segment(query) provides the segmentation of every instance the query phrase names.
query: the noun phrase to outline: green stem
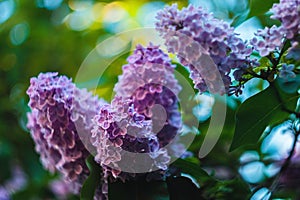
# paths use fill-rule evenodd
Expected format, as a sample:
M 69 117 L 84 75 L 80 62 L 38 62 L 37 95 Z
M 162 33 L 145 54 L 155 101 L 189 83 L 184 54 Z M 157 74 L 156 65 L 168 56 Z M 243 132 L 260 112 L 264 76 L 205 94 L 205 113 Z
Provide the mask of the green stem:
M 260 78 L 264 80 L 266 80 L 266 78 L 256 73 L 251 69 L 250 68 L 246 70 L 246 72 L 256 78 Z
M 286 38 L 283 45 L 283 47 L 280 52 L 279 56 L 276 63 L 276 68 L 278 66 L 283 55 L 286 50 L 286 49 L 288 46 L 288 41 Z

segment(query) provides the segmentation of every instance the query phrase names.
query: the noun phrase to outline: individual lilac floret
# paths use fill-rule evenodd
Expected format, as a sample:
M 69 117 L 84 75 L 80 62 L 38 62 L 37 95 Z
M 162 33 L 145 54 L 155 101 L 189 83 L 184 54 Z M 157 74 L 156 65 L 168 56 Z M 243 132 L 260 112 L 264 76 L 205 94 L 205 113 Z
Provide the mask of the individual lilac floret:
M 102 103 L 97 97 L 88 92 L 84 89 L 78 89 L 72 81 L 65 76 L 58 76 L 58 73 L 42 73 L 36 78 L 31 78 L 30 82 L 30 86 L 27 91 L 30 99 L 29 105 L 32 110 L 28 115 L 28 122 L 27 126 L 35 143 L 36 151 L 40 154 L 42 163 L 45 167 L 52 172 L 58 171 L 62 173 L 67 180 L 76 183 L 80 186 L 89 174 L 89 171 L 84 161 L 90 154 L 81 141 L 80 136 L 84 139 L 91 137 L 92 119 L 99 109 Z
M 151 120 L 146 120 L 144 116 L 137 113 L 130 106 L 134 105 L 130 100 L 126 100 L 120 97 L 116 96 L 111 104 L 106 104 L 101 107 L 98 115 L 94 118 L 95 126 L 92 132 L 92 137 L 94 140 L 93 144 L 97 149 L 97 154 L 94 159 L 101 165 L 106 176 L 112 175 L 113 178 L 120 178 L 121 180 L 125 180 L 136 175 L 132 172 L 128 173 L 122 173 L 130 171 L 128 169 L 136 167 L 133 165 L 140 165 L 142 164 L 147 165 L 149 172 L 150 172 L 154 165 L 156 168 L 165 170 L 170 159 L 165 150 L 159 150 L 159 144 L 158 139 L 155 134 L 152 133 L 152 124 Z M 134 153 L 149 153 L 144 155 L 149 159 L 141 161 L 144 163 L 137 163 L 136 156 Z M 126 154 L 126 152 L 130 152 L 133 154 Z
M 289 65 L 284 63 L 281 68 L 279 73 L 279 77 L 284 79 L 287 80 L 291 78 L 295 78 L 296 76 L 296 75 L 293 71 L 295 67 L 295 65 L 293 64 L 289 64 Z
M 283 44 L 283 40 L 284 34 L 282 31 L 282 29 L 277 27 L 275 25 L 270 28 L 266 27 L 265 29 L 261 29 L 259 30 L 255 33 L 256 37 L 252 38 L 250 42 L 254 49 L 259 52 L 259 53 L 262 57 L 267 56 L 272 52 L 273 52 L 276 50 L 280 50 Z
M 300 34 L 300 0 L 280 0 L 280 3 L 276 4 L 274 4 L 271 10 L 273 14 L 271 18 L 280 20 L 281 24 L 281 28 L 285 33 L 286 38 L 290 39 L 294 39 L 296 36 Z
M 178 56 L 181 63 L 189 68 L 191 73 L 190 77 L 193 81 L 197 89 L 201 92 L 209 90 L 214 93 L 220 93 L 222 94 L 227 93 L 232 82 L 229 74 L 235 71 L 240 71 L 234 74 L 236 80 L 240 79 L 244 71 L 251 63 L 249 57 L 252 52 L 252 49 L 248 47 L 243 40 L 239 38 L 232 27 L 227 23 L 221 20 L 216 19 L 213 15 L 200 7 L 196 8 L 190 5 L 189 7 L 178 10 L 176 4 L 173 4 L 158 13 L 156 27 L 160 34 L 164 39 L 169 52 L 174 53 Z M 220 76 L 215 75 L 220 73 Z

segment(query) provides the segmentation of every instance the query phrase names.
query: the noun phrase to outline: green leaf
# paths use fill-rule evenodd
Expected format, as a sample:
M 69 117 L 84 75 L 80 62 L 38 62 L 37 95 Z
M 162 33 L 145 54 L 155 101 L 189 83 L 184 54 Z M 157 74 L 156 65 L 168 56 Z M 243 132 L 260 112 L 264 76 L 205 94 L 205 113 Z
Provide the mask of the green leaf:
M 262 57 L 259 61 L 260 65 L 252 70 L 257 73 L 261 71 L 262 70 L 267 70 L 271 65 L 271 63 L 269 59 L 265 57 Z
M 203 185 L 206 181 L 213 180 L 214 180 L 206 171 L 202 169 L 200 165 L 188 161 L 183 159 L 177 159 L 172 165 L 179 168 L 180 169 L 182 173 L 188 174 L 194 178 L 197 182 L 199 185 Z
M 286 110 L 287 109 L 291 110 L 295 109 L 299 95 L 300 94 L 295 93 L 289 94 L 284 92 L 278 85 L 277 80 L 275 84 L 271 84 L 267 89 L 255 95 L 248 99 L 241 105 L 237 111 L 236 116 L 236 126 L 234 135 L 230 150 L 231 151 L 243 145 L 249 144 L 253 144 L 257 142 L 261 136 L 263 132 L 268 125 L 274 125 L 283 121 L 288 118 L 289 114 Z
M 98 163 L 97 164 L 94 160 L 94 157 L 90 155 L 86 160 L 86 163 L 90 171 L 90 175 L 89 176 L 84 183 L 81 190 L 80 197 L 81 200 L 93 200 L 96 188 L 101 186 L 101 176 L 102 170 Z
M 249 0 L 250 11 L 247 18 L 249 19 L 250 18 L 254 16 L 259 16 L 264 14 L 269 11 L 273 4 L 279 2 L 279 0 Z
M 124 183 L 119 181 L 115 182 L 109 184 L 109 200 L 131 200 L 135 199 L 152 200 L 169 200 L 169 195 L 167 190 L 167 186 L 166 182 L 162 181 L 154 181 L 148 182 L 144 180 L 137 180 L 135 181 L 127 181 Z
M 247 197 L 251 193 L 247 184 L 240 179 L 236 178 L 231 180 L 224 181 L 220 181 L 210 176 L 198 165 L 182 159 L 179 159 L 172 164 L 179 168 L 181 172 L 189 175 L 196 180 L 200 187 L 199 189 L 190 179 L 183 177 L 179 177 L 173 178 L 171 177 L 167 179 L 168 187 L 171 199 L 185 200 L 186 199 L 214 199 L 225 200 L 229 199 L 238 200 L 242 197 L 240 196 Z
M 168 189 L 170 195 L 170 199 L 182 200 L 193 199 L 203 199 L 199 197 L 201 197 L 201 194 L 199 188 L 193 183 L 191 179 L 184 177 L 171 177 L 167 179 Z
M 206 199 L 211 199 L 226 200 L 230 199 L 231 200 L 240 200 L 242 196 L 244 200 L 245 199 L 249 199 L 251 192 L 248 185 L 245 182 L 238 178 L 234 178 L 234 179 L 224 181 L 220 181 L 216 182 L 216 184 L 212 186 L 204 188 L 202 188 L 203 194 L 202 194 L 205 198 Z
M 248 13 L 243 13 L 234 17 L 232 22 L 231 25 L 231 26 L 236 27 L 237 27 L 247 20 L 248 18 Z

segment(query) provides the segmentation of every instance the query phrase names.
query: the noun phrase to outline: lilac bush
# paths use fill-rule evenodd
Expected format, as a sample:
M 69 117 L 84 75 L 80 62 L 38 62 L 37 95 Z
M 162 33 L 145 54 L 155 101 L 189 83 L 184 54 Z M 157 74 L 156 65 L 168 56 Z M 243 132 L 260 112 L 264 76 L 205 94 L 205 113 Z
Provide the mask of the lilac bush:
M 55 181 L 50 186 L 54 194 L 63 199 L 68 192 L 85 194 L 90 189 L 94 199 L 109 199 L 109 188 L 114 184 L 134 183 L 135 192 L 144 179 L 152 183 L 164 183 L 170 193 L 174 191 L 176 181 L 184 185 L 184 176 L 191 177 L 196 184 L 188 182 L 198 198 L 209 199 L 225 199 L 233 196 L 234 187 L 244 186 L 240 182 L 220 181 L 206 172 L 215 167 L 202 168 L 202 161 L 192 155 L 181 142 L 179 136 L 186 137 L 182 130 L 188 129 L 183 122 L 183 117 L 180 108 L 179 95 L 182 89 L 175 75 L 175 66 L 168 54 L 157 45 L 151 43 L 146 46 L 137 45 L 133 53 L 127 59 L 127 64 L 122 66 L 122 72 L 113 88 L 115 95 L 110 102 L 106 102 L 84 89 L 80 89 L 68 78 L 57 73 L 42 73 L 36 78 L 32 78 L 27 92 L 29 99 L 28 128 L 34 141 L 36 150 L 44 167 L 52 172 L 58 172 L 63 176 L 63 180 Z M 281 0 L 279 4 L 274 4 L 271 10 L 271 18 L 279 21 L 282 25 L 260 28 L 248 42 L 241 39 L 230 24 L 217 18 L 201 7 L 189 6 L 180 10 L 175 3 L 158 12 L 156 29 L 164 40 L 168 52 L 176 55 L 180 65 L 184 66 L 194 86 L 200 93 L 209 92 L 215 94 L 239 96 L 248 81 L 255 78 L 268 82 L 268 87 L 242 102 L 232 98 L 233 105 L 226 105 L 234 110 L 235 114 L 227 113 L 232 119 L 226 119 L 224 123 L 229 126 L 223 131 L 233 134 L 230 151 L 246 144 L 258 144 L 274 126 L 286 121 L 296 121 L 300 118 L 299 109 L 299 83 L 297 79 L 300 70 L 298 60 L 300 25 L 300 0 Z M 290 175 L 295 173 L 296 160 L 292 160 L 300 130 L 294 128 L 294 142 L 288 157 L 284 160 L 277 175 L 267 191 L 274 192 L 281 183 L 289 187 L 294 183 Z M 246 185 L 246 193 L 255 196 L 256 188 L 251 185 Z M 194 127 L 204 132 L 213 118 L 212 113 L 204 127 Z M 98 176 L 96 188 L 89 182 L 97 171 Z M 191 147 L 193 151 L 202 141 L 202 133 Z M 219 170 L 231 178 L 232 172 L 223 166 Z M 179 159 L 178 163 L 171 166 L 174 157 Z M 89 159 L 93 161 L 97 169 L 90 166 Z M 4 188 L 0 188 L 0 194 L 6 195 Z M 267 188 L 269 185 L 258 186 L 257 188 Z M 219 103 L 216 97 L 215 106 Z M 194 130 L 185 130 L 186 133 Z
M 149 179 L 163 179 L 172 153 L 183 154 L 181 144 L 177 142 L 168 150 L 164 147 L 172 141 L 181 127 L 181 117 L 179 110 L 177 96 L 181 89 L 174 75 L 174 68 L 169 57 L 156 46 L 150 44 L 147 48 L 138 45 L 133 55 L 128 58 L 129 64 L 123 67 L 124 73 L 120 76 L 115 88 L 116 95 L 111 104 L 105 102 L 83 89 L 78 89 L 66 76 L 58 76 L 58 73 L 42 73 L 36 78 L 32 78 L 27 93 L 30 98 L 29 105 L 32 110 L 28 115 L 28 122 L 27 126 L 36 145 L 36 151 L 40 154 L 43 165 L 52 172 L 58 171 L 63 174 L 66 180 L 72 182 L 73 193 L 78 191 L 89 174 L 85 161 L 90 154 L 84 145 L 88 142 L 95 147 L 95 161 L 99 163 L 103 171 L 102 184 L 105 189 L 107 182 L 107 178 L 124 180 L 134 178 L 138 174 L 132 173 L 124 173 L 118 165 L 122 160 L 122 152 L 126 151 L 134 153 L 148 153 L 150 163 L 145 163 L 151 173 L 154 166 L 157 171 L 147 175 Z M 108 192 L 103 190 L 101 199 Z M 130 163 L 134 165 L 135 161 Z

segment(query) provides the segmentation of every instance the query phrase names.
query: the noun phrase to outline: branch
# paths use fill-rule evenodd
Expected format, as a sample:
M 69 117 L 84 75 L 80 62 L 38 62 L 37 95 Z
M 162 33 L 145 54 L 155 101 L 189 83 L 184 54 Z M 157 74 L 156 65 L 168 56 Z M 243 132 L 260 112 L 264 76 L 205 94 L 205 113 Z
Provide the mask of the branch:
M 249 68 L 245 70 L 246 72 L 256 78 L 260 78 L 261 79 L 266 80 L 266 78 L 256 73 L 250 68 Z

